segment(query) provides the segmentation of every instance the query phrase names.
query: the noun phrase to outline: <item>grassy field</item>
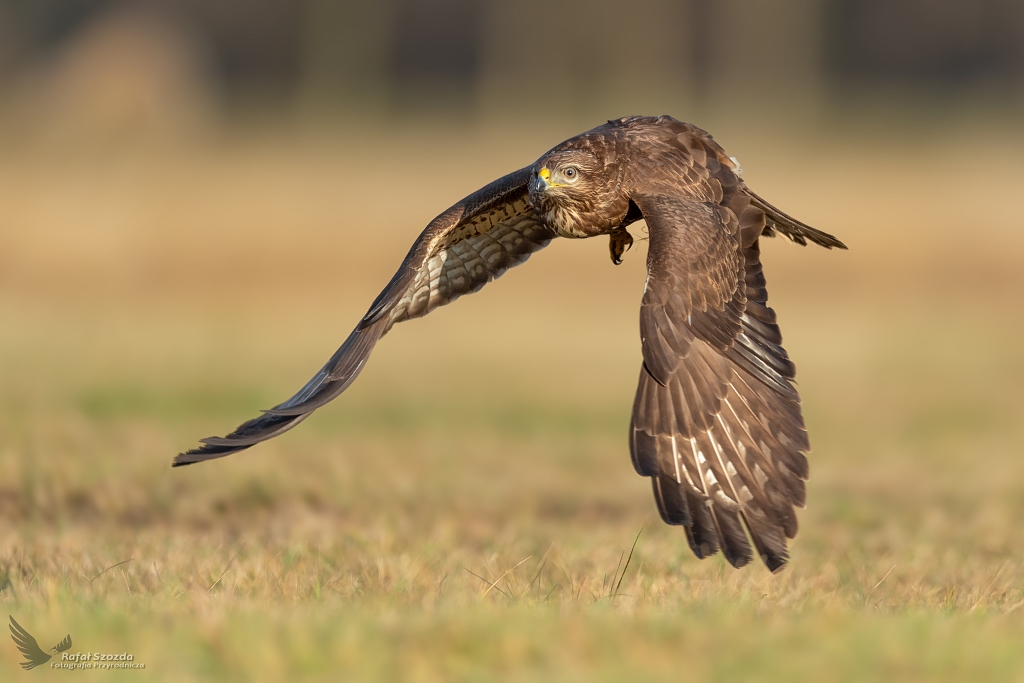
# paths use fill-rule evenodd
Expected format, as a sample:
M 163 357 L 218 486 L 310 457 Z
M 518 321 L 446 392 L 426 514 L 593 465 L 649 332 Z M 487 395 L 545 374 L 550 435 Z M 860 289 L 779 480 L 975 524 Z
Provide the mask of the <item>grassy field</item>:
M 1020 352 L 1024 326 L 1024 218 L 1014 202 L 1024 181 L 1021 132 L 965 128 L 929 132 L 898 144 L 857 129 L 801 134 L 793 147 L 766 133 L 722 124 L 716 137 L 742 161 L 753 188 L 786 210 L 848 242 L 846 254 L 769 240 L 764 258 L 771 296 L 797 368 L 812 445 L 812 475 L 790 566 L 775 576 L 758 564 L 736 572 L 719 557 L 701 562 L 690 555 L 682 531 L 660 523 L 647 483 L 632 472 L 625 435 L 640 358 L 637 323 L 645 243 L 614 269 L 604 241 L 556 244 L 479 294 L 393 330 L 351 390 L 296 430 L 257 449 L 214 463 L 171 471 L 171 456 L 289 396 L 323 363 L 389 277 L 422 225 L 454 201 L 507 170 L 526 164 L 578 126 L 510 138 L 475 131 L 364 129 L 362 137 L 251 132 L 198 147 L 106 150 L 12 147 L 0 160 L 0 590 L 4 607 L 46 647 L 71 633 L 75 651 L 130 653 L 147 668 L 116 673 L 125 680 L 582 681 L 647 680 L 1003 680 L 1024 678 L 1024 526 L 1024 359 Z M 0 674 L 6 680 L 112 676 L 102 672 L 20 671 L 14 644 L 2 638 Z

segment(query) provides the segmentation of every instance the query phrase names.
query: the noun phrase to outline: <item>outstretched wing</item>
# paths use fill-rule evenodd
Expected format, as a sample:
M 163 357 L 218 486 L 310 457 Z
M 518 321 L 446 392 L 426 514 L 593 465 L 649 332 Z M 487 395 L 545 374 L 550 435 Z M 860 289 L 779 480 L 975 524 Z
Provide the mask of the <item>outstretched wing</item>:
M 72 640 L 69 634 L 53 648 L 57 653 L 61 653 L 67 651 L 72 645 Z
M 524 168 L 495 181 L 461 201 L 433 220 L 418 238 L 393 278 L 376 299 L 350 335 L 322 369 L 294 396 L 258 417 L 243 424 L 226 437 L 212 437 L 201 440 L 204 445 L 177 456 L 172 465 L 179 466 L 217 458 L 245 449 L 289 430 L 346 389 L 362 369 L 376 343 L 395 323 L 420 316 L 467 293 L 474 292 L 549 243 L 555 235 L 542 225 L 530 206 L 528 192 L 529 168 Z
M 794 368 L 783 348 L 774 312 L 769 308 L 757 241 L 766 224 L 764 214 L 756 208 L 738 213 L 723 204 L 663 194 L 633 196 L 649 227 L 648 279 L 641 309 L 641 332 L 644 358 L 631 423 L 631 454 L 637 472 L 651 477 L 659 510 L 666 523 L 685 525 L 690 546 L 698 557 L 707 557 L 721 548 L 733 566 L 747 565 L 753 555 L 744 525 L 762 561 L 774 572 L 787 561 L 787 542 L 798 531 L 794 507 L 804 506 L 808 443 L 796 390 L 793 385 Z M 731 206 L 743 203 L 732 196 Z
M 22 669 L 29 670 L 50 660 L 51 656 L 42 650 L 39 646 L 35 638 L 31 635 L 10 615 L 10 623 L 9 627 L 14 641 L 18 649 L 23 655 L 27 661 L 21 663 Z

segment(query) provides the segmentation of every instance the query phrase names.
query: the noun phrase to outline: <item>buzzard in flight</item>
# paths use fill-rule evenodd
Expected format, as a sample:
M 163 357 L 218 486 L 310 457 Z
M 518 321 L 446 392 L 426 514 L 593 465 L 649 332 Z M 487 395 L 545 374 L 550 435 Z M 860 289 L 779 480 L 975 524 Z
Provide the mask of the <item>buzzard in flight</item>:
M 616 264 L 633 241 L 626 227 L 642 218 L 649 231 L 648 276 L 639 313 L 643 360 L 630 428 L 630 451 L 636 472 L 651 479 L 658 508 L 665 523 L 684 526 L 692 552 L 702 559 L 720 550 L 736 568 L 750 562 L 754 549 L 773 572 L 787 562 L 787 541 L 798 531 L 794 507 L 804 507 L 809 445 L 793 380 L 795 369 L 784 348 L 774 312 L 769 306 L 759 252 L 759 237 L 779 233 L 804 246 L 808 240 L 827 248 L 846 248 L 838 239 L 795 220 L 751 191 L 740 176 L 739 165 L 705 131 L 667 116 L 616 119 L 557 145 L 530 166 L 510 173 L 467 197 L 434 219 L 414 243 L 400 268 L 328 363 L 293 397 L 222 437 L 205 438 L 202 446 L 175 457 L 175 467 L 227 456 L 287 431 L 345 390 L 359 374 L 377 341 L 397 322 L 418 317 L 480 288 L 556 238 L 610 237 L 611 260 Z

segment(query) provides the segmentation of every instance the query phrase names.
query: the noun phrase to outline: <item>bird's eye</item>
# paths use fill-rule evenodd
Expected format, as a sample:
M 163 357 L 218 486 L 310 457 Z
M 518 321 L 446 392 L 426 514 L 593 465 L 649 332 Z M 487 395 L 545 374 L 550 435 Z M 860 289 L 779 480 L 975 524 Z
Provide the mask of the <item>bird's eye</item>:
M 577 168 L 571 166 L 564 169 L 563 174 L 565 178 L 571 181 L 577 178 L 579 173 Z

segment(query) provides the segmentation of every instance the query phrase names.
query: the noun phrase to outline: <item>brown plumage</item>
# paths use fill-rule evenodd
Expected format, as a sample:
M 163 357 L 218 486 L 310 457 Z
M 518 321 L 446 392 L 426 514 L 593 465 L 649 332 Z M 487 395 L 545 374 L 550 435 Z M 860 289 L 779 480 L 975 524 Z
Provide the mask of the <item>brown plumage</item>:
M 841 242 L 786 215 L 749 190 L 741 178 L 737 163 L 702 129 L 664 116 L 617 119 L 559 144 L 534 163 L 482 188 L 433 220 L 415 242 L 401 267 L 333 357 L 295 396 L 223 437 L 206 438 L 201 447 L 176 456 L 175 467 L 223 457 L 289 430 L 347 388 L 362 369 L 376 342 L 397 322 L 417 317 L 478 289 L 557 237 L 582 238 L 608 234 L 612 261 L 618 263 L 633 241 L 626 227 L 643 218 L 649 227 L 648 278 L 639 314 L 643 360 L 630 429 L 630 450 L 636 472 L 651 478 L 658 508 L 665 523 L 684 526 L 691 549 L 701 559 L 720 550 L 737 567 L 747 564 L 755 551 L 773 572 L 787 561 L 787 542 L 798 530 L 794 507 L 804 507 L 809 445 L 793 380 L 795 369 L 783 347 L 774 311 L 768 307 L 758 239 L 778 232 L 798 243 L 845 248 Z

